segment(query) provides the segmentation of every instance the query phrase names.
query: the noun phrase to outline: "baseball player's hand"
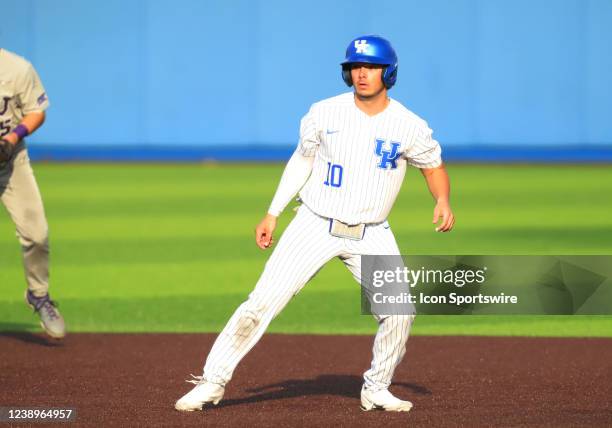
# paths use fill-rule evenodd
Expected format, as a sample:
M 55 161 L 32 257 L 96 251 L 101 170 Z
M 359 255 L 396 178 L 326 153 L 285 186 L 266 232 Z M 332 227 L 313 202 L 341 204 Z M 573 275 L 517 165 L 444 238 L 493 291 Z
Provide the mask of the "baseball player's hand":
M 266 249 L 270 247 L 274 243 L 272 236 L 277 224 L 277 217 L 270 214 L 267 214 L 257 226 L 255 230 L 256 238 L 256 244 L 262 249 Z
M 435 228 L 436 232 L 449 232 L 452 228 L 454 224 L 455 220 L 454 214 L 453 214 L 448 201 L 446 200 L 439 200 L 436 205 L 434 209 L 433 218 L 433 224 L 437 224 L 441 218 L 441 223 Z
M 14 153 L 15 145 L 10 142 L 6 139 L 2 138 L 0 141 L 0 162 L 5 162 L 9 161 L 12 157 Z

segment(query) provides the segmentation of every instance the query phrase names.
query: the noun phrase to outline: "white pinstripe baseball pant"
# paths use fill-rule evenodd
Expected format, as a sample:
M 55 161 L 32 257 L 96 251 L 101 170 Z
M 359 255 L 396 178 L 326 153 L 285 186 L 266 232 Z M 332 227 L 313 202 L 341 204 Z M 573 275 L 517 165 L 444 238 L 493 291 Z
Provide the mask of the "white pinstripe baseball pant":
M 288 226 L 270 257 L 260 278 L 249 298 L 235 312 L 216 340 L 205 363 L 204 377 L 207 381 L 224 385 L 230 380 L 237 365 L 252 347 L 257 343 L 272 320 L 304 286 L 324 264 L 334 257 L 340 257 L 359 283 L 361 272 L 361 254 L 400 255 L 392 232 L 386 222 L 377 225 L 367 226 L 363 240 L 357 241 L 334 237 L 329 234 L 329 220 L 318 216 L 302 205 L 293 221 Z M 371 368 L 364 373 L 365 386 L 370 389 L 380 389 L 389 387 L 395 369 L 404 356 L 406 343 L 414 315 L 391 315 L 377 318 L 379 326 L 374 342 Z

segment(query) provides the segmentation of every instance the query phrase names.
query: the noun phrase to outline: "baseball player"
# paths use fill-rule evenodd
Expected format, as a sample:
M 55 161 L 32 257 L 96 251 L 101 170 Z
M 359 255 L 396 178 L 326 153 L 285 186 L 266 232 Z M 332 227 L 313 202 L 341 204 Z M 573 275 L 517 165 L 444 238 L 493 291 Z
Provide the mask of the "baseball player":
M 256 244 L 263 249 L 271 247 L 278 216 L 298 191 L 303 203 L 280 239 L 254 289 L 244 303 L 238 308 L 216 340 L 205 363 L 203 374 L 191 380 L 196 386 L 176 402 L 175 409 L 183 411 L 201 410 L 205 403 L 218 404 L 239 362 L 261 337 L 268 325 L 324 264 L 336 256 L 343 261 L 358 282 L 361 278 L 361 255 L 400 255 L 387 217 L 400 189 L 408 164 L 420 169 L 436 202 L 432 218 L 438 232 L 449 232 L 453 227 L 454 217 L 449 204 L 449 179 L 441 160 L 441 150 L 426 122 L 388 96 L 388 91 L 396 82 L 398 66 L 396 53 L 387 39 L 367 34 L 350 42 L 342 66 L 342 77 L 346 84 L 354 87 L 354 91 L 315 103 L 301 121 L 300 138 L 297 149 L 288 162 L 268 212 L 256 229 Z M 371 366 L 364 374 L 364 383 L 361 392 L 361 407 L 365 410 L 409 411 L 413 404 L 393 396 L 388 390 L 395 370 L 402 359 L 414 315 L 376 316 L 378 329 L 374 342 Z
M 48 228 L 41 197 L 30 163 L 24 138 L 38 129 L 45 121 L 45 111 L 49 105 L 45 90 L 33 66 L 23 58 L 4 49 L 0 50 L 0 198 L 16 226 L 17 235 L 21 244 L 27 284 L 26 302 L 39 315 L 42 327 L 49 336 L 59 339 L 65 337 L 65 326 L 64 321 L 55 304 L 49 297 L 48 290 L 49 251 L 48 240 Z

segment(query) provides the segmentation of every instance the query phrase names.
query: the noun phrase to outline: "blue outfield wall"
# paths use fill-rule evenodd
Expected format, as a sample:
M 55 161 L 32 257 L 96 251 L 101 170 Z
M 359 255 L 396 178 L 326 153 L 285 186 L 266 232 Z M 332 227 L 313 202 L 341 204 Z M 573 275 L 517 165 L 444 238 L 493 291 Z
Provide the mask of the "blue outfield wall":
M 248 146 L 235 146 L 229 151 L 226 146 L 178 147 L 169 149 L 157 146 L 128 146 L 119 148 L 104 146 L 84 146 L 80 147 L 68 146 L 39 146 L 29 147 L 31 160 L 42 162 L 54 161 L 59 162 L 223 162 L 283 162 L 288 160 L 295 148 L 289 146 Z M 544 146 L 452 146 L 443 150 L 444 162 L 492 162 L 515 163 L 529 162 L 546 163 L 612 163 L 612 146 L 600 146 L 568 145 L 556 147 Z
M 348 90 L 341 81 L 339 63 L 350 39 L 360 34 L 378 33 L 390 38 L 399 54 L 399 81 L 390 94 L 427 121 L 450 159 L 496 160 L 507 159 L 542 160 L 561 156 L 564 161 L 607 158 L 612 141 L 612 0 L 390 0 L 380 4 L 366 0 L 204 0 L 90 0 L 2 0 L 4 20 L 0 28 L 0 46 L 25 56 L 36 66 L 52 101 L 46 124 L 33 136 L 30 146 L 35 158 L 73 159 L 178 160 L 234 157 L 218 146 L 253 160 L 276 159 L 296 142 L 300 118 L 313 102 Z M 244 151 L 245 147 L 260 147 L 253 152 Z

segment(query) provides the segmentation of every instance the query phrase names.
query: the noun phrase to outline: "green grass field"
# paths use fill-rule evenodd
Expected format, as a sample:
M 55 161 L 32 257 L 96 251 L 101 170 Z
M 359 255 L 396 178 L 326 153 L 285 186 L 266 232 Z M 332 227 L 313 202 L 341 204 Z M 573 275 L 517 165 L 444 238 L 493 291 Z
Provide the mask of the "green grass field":
M 252 230 L 266 210 L 282 172 L 283 165 L 138 165 L 36 164 L 35 171 L 43 195 L 51 231 L 52 259 L 52 296 L 58 301 L 71 331 L 116 331 L 205 332 L 218 331 L 253 287 L 269 254 L 255 247 Z M 432 201 L 418 170 L 410 170 L 389 221 L 404 254 L 612 254 L 612 169 L 608 166 L 554 166 L 456 165 L 449 168 L 453 186 L 453 206 L 457 219 L 456 229 L 450 234 L 435 234 L 431 223 Z M 270 331 L 292 333 L 372 333 L 376 327 L 371 317 L 360 315 L 360 288 L 339 261 L 331 261 L 272 324 Z M 452 334 L 576 336 L 612 336 L 612 317 L 494 316 L 419 316 L 414 334 Z M 37 322 L 23 302 L 24 281 L 18 244 L 8 215 L 0 215 L 0 330 L 37 330 Z M 280 220 L 282 230 L 293 214 L 289 209 Z

